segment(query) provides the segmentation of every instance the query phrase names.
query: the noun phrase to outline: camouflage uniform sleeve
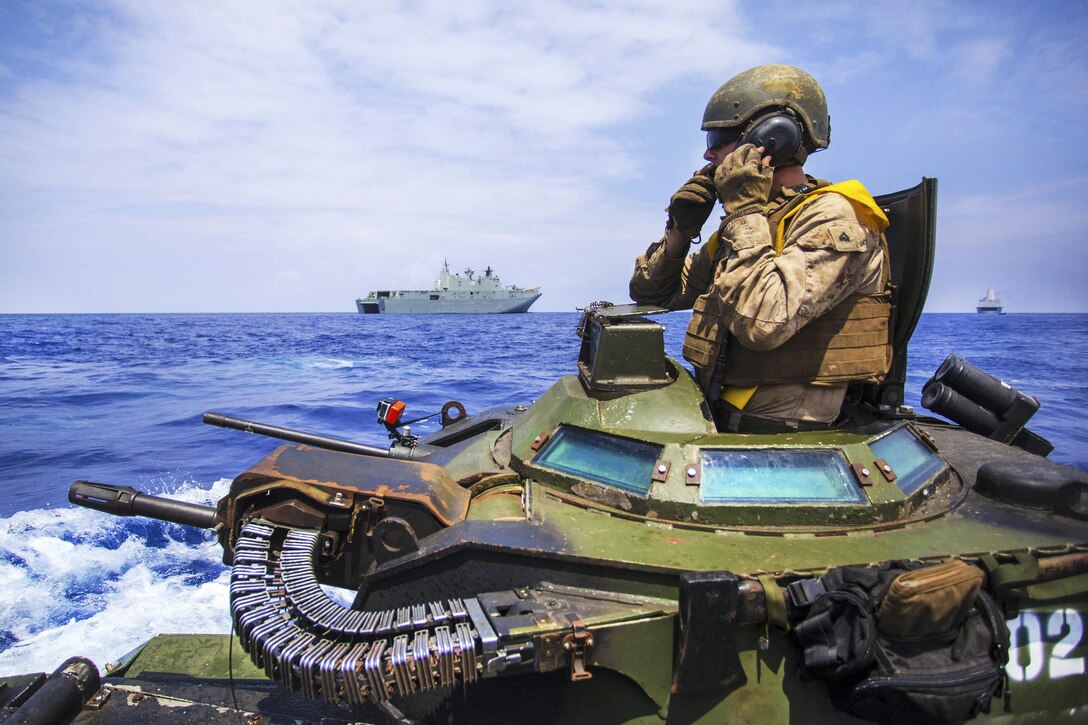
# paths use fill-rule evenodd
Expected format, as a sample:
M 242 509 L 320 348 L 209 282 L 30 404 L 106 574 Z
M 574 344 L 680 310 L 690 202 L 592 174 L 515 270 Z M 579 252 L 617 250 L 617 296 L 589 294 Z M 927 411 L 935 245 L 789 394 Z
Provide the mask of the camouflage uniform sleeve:
M 841 195 L 831 193 L 822 195 L 799 210 L 789 227 L 781 255 L 775 256 L 769 224 L 763 215 L 752 214 L 725 221 L 722 240 L 730 245 L 731 253 L 716 270 L 714 288 L 721 297 L 723 316 L 730 331 L 744 346 L 757 350 L 769 350 L 781 345 L 807 323 L 818 317 L 854 292 L 876 292 L 883 253 L 880 232 Z
M 705 246 L 684 258 L 673 258 L 666 255 L 664 238 L 650 245 L 645 254 L 637 257 L 629 288 L 631 299 L 640 304 L 658 305 L 670 309 L 686 309 L 691 307 L 698 296 L 706 292 L 710 284 L 711 276 L 710 264 Z

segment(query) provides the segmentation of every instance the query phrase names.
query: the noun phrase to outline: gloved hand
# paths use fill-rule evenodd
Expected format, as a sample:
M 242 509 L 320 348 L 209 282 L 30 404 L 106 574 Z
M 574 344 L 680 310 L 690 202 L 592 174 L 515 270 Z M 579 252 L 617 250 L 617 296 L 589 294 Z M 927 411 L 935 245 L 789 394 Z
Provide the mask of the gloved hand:
M 751 144 L 743 144 L 726 156 L 715 172 L 714 179 L 718 194 L 728 215 L 761 211 L 768 204 L 773 175 L 773 169 L 768 162 L 764 163 L 764 151 Z
M 698 234 L 712 212 L 717 198 L 717 192 L 713 180 L 709 174 L 710 166 L 708 165 L 694 174 L 671 198 L 668 209 L 669 217 L 667 229 L 675 228 L 688 239 Z

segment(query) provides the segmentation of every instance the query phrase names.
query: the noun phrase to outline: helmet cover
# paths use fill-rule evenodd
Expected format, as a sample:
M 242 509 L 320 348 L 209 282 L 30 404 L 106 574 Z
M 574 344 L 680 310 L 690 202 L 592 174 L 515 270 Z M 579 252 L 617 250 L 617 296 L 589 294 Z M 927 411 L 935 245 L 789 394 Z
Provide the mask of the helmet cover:
M 735 128 L 742 133 L 755 121 L 777 112 L 782 112 L 795 118 L 801 126 L 803 141 L 797 155 L 799 163 L 803 163 L 808 153 L 827 148 L 830 140 L 830 119 L 824 94 L 819 85 L 811 75 L 795 67 L 784 65 L 764 65 L 744 71 L 722 84 L 708 102 L 703 117 L 702 130 Z

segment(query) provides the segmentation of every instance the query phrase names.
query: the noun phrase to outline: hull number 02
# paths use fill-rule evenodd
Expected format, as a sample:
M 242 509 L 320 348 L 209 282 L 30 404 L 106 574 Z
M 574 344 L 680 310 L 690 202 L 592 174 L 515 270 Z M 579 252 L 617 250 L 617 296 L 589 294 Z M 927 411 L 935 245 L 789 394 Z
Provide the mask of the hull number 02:
M 1023 610 L 1015 620 L 1009 622 L 1010 638 L 1010 660 L 1006 668 L 1007 675 L 1015 682 L 1021 682 L 1034 680 L 1045 674 L 1050 680 L 1086 674 L 1085 656 L 1073 656 L 1074 650 L 1084 644 L 1084 623 L 1082 615 L 1078 610 L 1066 608 L 1050 612 Z

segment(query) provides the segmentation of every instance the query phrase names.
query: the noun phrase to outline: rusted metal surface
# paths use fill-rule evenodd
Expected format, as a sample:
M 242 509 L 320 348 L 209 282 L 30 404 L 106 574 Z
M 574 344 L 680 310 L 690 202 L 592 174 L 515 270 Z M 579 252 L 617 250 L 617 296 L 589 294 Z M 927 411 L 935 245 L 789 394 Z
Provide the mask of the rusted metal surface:
M 1039 558 L 1039 582 L 1045 582 L 1077 575 L 1088 573 L 1088 550 L 1074 553 L 1043 558 Z
M 666 460 L 662 459 L 655 462 L 654 469 L 652 476 L 652 481 L 662 483 L 666 481 L 672 464 Z
M 469 493 L 458 485 L 441 467 L 424 462 L 362 457 L 303 446 L 282 446 L 236 479 L 232 487 L 232 496 L 264 481 L 280 481 L 282 485 L 305 484 L 345 495 L 363 494 L 367 496 L 410 502 L 429 510 L 445 527 L 464 519 L 470 499 Z
M 888 463 L 882 459 L 878 459 L 874 462 L 877 468 L 887 481 L 892 482 L 897 479 L 897 475 Z
M 852 464 L 851 468 L 859 484 L 863 486 L 869 486 L 873 485 L 870 468 L 861 464 Z
M 629 497 L 620 490 L 588 482 L 580 482 L 572 486 L 572 493 L 590 501 L 607 506 L 629 511 L 632 507 Z
M 701 484 L 701 466 L 700 462 L 696 461 L 685 465 L 684 470 L 684 481 L 686 485 L 697 486 Z

